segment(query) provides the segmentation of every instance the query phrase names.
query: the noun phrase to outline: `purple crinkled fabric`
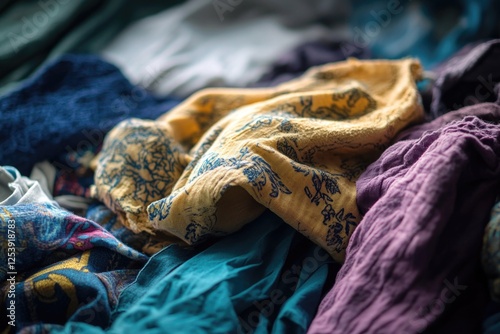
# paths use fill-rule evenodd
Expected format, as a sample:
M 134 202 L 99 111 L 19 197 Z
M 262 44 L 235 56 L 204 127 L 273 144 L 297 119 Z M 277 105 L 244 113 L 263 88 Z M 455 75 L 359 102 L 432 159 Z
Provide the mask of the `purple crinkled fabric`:
M 378 160 L 368 167 L 357 182 L 357 201 L 361 211 L 365 214 L 350 241 L 345 262 L 331 291 L 325 296 L 308 333 L 473 333 L 480 332 L 487 295 L 485 279 L 480 264 L 482 237 L 500 185 L 500 114 L 500 106 L 494 103 L 483 103 L 446 114 L 429 123 L 414 127 L 401 134 L 398 142 L 388 148 Z

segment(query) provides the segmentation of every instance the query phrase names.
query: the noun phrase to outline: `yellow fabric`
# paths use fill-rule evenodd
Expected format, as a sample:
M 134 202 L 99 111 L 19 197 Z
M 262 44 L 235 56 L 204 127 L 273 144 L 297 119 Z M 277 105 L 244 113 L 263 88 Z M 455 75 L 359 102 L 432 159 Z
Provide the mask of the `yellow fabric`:
M 81 272 L 88 272 L 87 266 L 90 258 L 90 251 L 85 251 L 79 255 L 60 262 L 38 272 L 27 278 L 25 282 L 26 289 L 33 291 L 33 294 L 36 299 L 44 303 L 52 303 L 57 301 L 57 300 L 62 292 L 68 300 L 68 307 L 66 310 L 66 316 L 69 317 L 73 314 L 78 307 L 79 300 L 78 299 L 75 285 L 71 278 L 66 276 L 62 270 L 70 269 Z
M 361 217 L 356 205 L 355 181 L 366 166 L 379 156 L 396 134 L 410 124 L 422 120 L 423 113 L 415 83 L 420 78 L 422 70 L 419 62 L 411 58 L 395 61 L 349 61 L 313 68 L 300 78 L 274 88 L 258 89 L 208 89 L 200 91 L 155 121 L 133 119 L 122 122 L 108 134 L 99 158 L 95 179 L 95 195 L 118 214 L 123 224 L 135 231 L 162 231 L 163 235 L 171 235 L 189 244 L 194 244 L 211 235 L 224 235 L 237 230 L 257 217 L 267 208 L 279 215 L 284 221 L 325 249 L 338 261 L 343 261 L 348 240 Z

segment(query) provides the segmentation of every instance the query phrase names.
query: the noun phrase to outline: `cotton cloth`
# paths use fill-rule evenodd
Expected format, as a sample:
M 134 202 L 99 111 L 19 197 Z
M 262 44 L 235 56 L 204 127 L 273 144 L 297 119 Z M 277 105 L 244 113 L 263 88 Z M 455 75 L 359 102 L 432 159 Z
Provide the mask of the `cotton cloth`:
M 21 175 L 17 169 L 11 166 L 0 167 L 0 207 L 5 206 L 28 203 L 46 202 L 50 201 L 49 197 L 44 191 L 39 183 Z
M 119 66 L 131 81 L 161 95 L 186 97 L 200 89 L 211 87 L 244 87 L 258 80 L 279 55 L 305 42 L 334 36 L 347 37 L 347 26 L 343 18 L 348 8 L 346 1 L 315 0 L 307 3 L 297 0 L 284 2 L 277 0 L 249 0 L 233 2 L 234 6 L 223 1 L 201 0 L 190 0 L 182 4 L 141 20 L 126 29 L 101 52 L 105 58 Z M 227 5 L 221 7 L 220 2 Z
M 121 120 L 131 117 L 148 118 L 153 119 L 164 113 L 177 104 L 177 100 L 166 98 L 160 99 L 153 96 L 141 88 L 131 85 L 116 67 L 93 55 L 66 55 L 55 60 L 39 71 L 36 75 L 25 81 L 18 88 L 0 99 L 0 114 L 2 118 L 0 125 L 0 160 L 2 164 L 15 166 L 23 175 L 29 175 L 35 163 L 47 160 L 52 163 L 58 162 L 56 167 L 69 169 L 73 167 L 69 161 L 59 161 L 58 157 L 63 154 L 87 149 L 101 144 L 105 134 Z
M 357 202 L 364 217 L 350 240 L 345 262 L 338 275 L 334 286 L 322 302 L 308 333 L 417 333 L 475 333 L 480 331 L 486 301 L 485 280 L 480 261 L 482 237 L 500 182 L 500 108 L 497 104 L 485 103 L 454 112 L 458 119 L 445 124 L 439 119 L 416 127 L 417 133 L 412 136 L 413 128 L 407 130 L 399 141 L 387 149 L 377 161 L 370 165 L 357 182 Z M 475 116 L 476 112 L 495 121 L 486 122 Z
M 412 59 L 397 61 L 350 61 L 311 69 L 301 78 L 271 89 L 216 89 L 200 91 L 171 112 L 154 121 L 128 120 L 121 123 L 108 134 L 99 157 L 95 178 L 94 195 L 114 211 L 121 223 L 135 231 L 161 231 L 189 244 L 196 244 L 211 236 L 222 236 L 236 231 L 269 208 L 286 222 L 329 252 L 337 261 L 342 261 L 348 240 L 361 217 L 355 202 L 355 182 L 365 166 L 376 158 L 398 132 L 410 124 L 421 120 L 423 115 L 414 81 L 422 75 L 419 63 Z
M 51 326 L 52 333 L 118 333 L 131 332 L 156 333 L 161 332 L 192 333 L 305 333 L 312 319 L 330 275 L 335 274 L 338 268 L 328 254 L 302 236 L 275 215 L 266 212 L 254 222 L 238 232 L 211 245 L 200 251 L 189 248 L 181 248 L 175 245 L 169 246 L 151 258 L 133 283 L 121 293 L 111 326 L 106 330 L 80 322 L 71 321 L 64 326 Z

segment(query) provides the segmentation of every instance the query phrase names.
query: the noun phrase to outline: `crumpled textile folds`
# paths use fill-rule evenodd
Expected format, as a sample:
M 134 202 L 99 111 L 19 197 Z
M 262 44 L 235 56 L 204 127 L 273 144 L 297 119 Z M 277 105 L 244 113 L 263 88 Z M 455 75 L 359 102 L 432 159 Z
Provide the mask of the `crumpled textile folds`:
M 0 188 L 6 179 L 10 188 L 10 195 L 0 206 L 0 219 L 1 247 L 6 251 L 0 252 L 0 296 L 3 306 L 0 310 L 1 319 L 8 319 L 9 309 L 14 301 L 16 327 L 22 329 L 38 323 L 64 323 L 69 320 L 87 322 L 94 325 L 104 327 L 108 326 L 111 316 L 111 310 L 115 307 L 121 290 L 133 281 L 142 265 L 146 262 L 147 256 L 136 251 L 121 242 L 108 231 L 96 223 L 62 209 L 43 192 L 38 182 L 21 176 L 14 167 L 5 166 L 0 169 Z
M 257 217 L 268 208 L 301 233 L 326 250 L 336 261 L 343 261 L 348 240 L 361 218 L 355 202 L 355 182 L 364 168 L 378 156 L 397 133 L 409 125 L 424 119 L 415 82 L 421 75 L 421 67 L 414 58 L 395 61 L 360 61 L 351 59 L 345 62 L 313 68 L 300 78 L 270 89 L 210 89 L 200 91 L 155 121 L 129 119 L 119 124 L 106 137 L 97 163 L 94 194 L 117 214 L 121 223 L 135 231 L 163 232 L 184 243 L 196 244 L 212 236 L 222 236 L 236 231 Z
M 116 64 L 133 83 L 144 87 L 160 95 L 170 95 L 184 98 L 203 88 L 212 87 L 244 87 L 255 82 L 268 71 L 272 63 L 282 54 L 308 41 L 322 40 L 332 36 L 347 38 L 348 30 L 345 18 L 350 4 L 344 0 L 310 0 L 307 4 L 300 0 L 289 0 L 285 2 L 277 0 L 249 0 L 232 2 L 233 6 L 226 4 L 222 1 L 202 0 L 187 0 L 179 5 L 141 20 L 127 27 L 102 50 L 102 55 L 108 60 Z M 237 3 L 238 10 L 232 7 Z
M 489 333 L 497 332 L 500 324 L 498 307 L 488 301 L 486 278 L 490 279 L 492 296 L 498 296 L 499 261 L 498 224 L 498 204 L 493 207 L 500 190 L 500 114 L 497 63 L 500 41 L 494 40 L 472 47 L 465 48 L 435 71 L 436 79 L 430 91 L 430 121 L 406 129 L 396 136 L 394 143 L 359 177 L 356 186 L 358 207 L 364 215 L 349 243 L 345 261 L 330 292 L 326 295 L 308 332 L 319 333 L 480 333 L 482 328 Z
M 46 64 L 37 74 L 0 99 L 0 110 L 6 122 L 1 123 L 0 166 L 0 246 L 0 318 L 16 320 L 15 328 L 0 320 L 0 331 L 7 333 L 222 333 L 498 333 L 500 328 L 500 82 L 500 39 L 466 46 L 429 73 L 415 57 L 396 60 L 346 60 L 310 68 L 310 64 L 345 59 L 344 42 L 331 40 L 329 47 L 312 41 L 278 61 L 266 73 L 254 72 L 251 82 L 270 87 L 200 89 L 182 102 L 175 99 L 155 96 L 129 82 L 118 68 L 93 55 L 67 55 Z M 469 30 L 459 26 L 438 49 L 421 49 L 423 64 L 436 62 L 460 46 L 459 38 Z M 153 23 L 171 27 L 172 22 L 160 22 L 163 14 L 137 23 L 109 48 L 127 47 L 131 54 L 144 51 L 124 42 Z M 191 19 L 206 11 L 208 2 L 189 1 L 175 8 Z M 355 50 L 360 57 L 389 52 L 389 46 L 376 43 Z M 236 19 L 256 3 L 244 3 L 226 21 L 230 26 L 244 24 Z M 417 2 L 413 16 L 401 15 L 384 35 L 427 7 Z M 99 130 L 99 140 L 82 146 L 86 132 Z M 206 85 L 200 77 L 192 86 L 176 87 L 186 92 Z M 171 92 L 170 81 L 162 76 L 157 89 Z M 475 20 L 485 7 L 486 0 L 472 12 L 465 16 Z M 414 36 L 423 43 L 430 37 L 428 28 Z M 142 74 L 139 59 L 129 64 Z M 268 0 L 269 10 L 284 6 Z M 158 59 L 168 74 L 168 60 Z M 472 21 L 471 28 L 490 24 Z M 446 17 L 442 20 L 449 23 L 460 17 Z M 167 45 L 179 51 L 184 45 Z M 296 17 L 308 18 L 308 10 Z M 251 14 L 266 18 L 265 12 Z M 26 116 L 38 122 L 27 123 Z
M 276 215 L 266 212 L 256 220 L 239 231 L 202 250 L 187 249 L 172 245 L 155 254 L 140 272 L 135 282 L 131 284 L 121 293 L 117 308 L 113 314 L 113 324 L 105 330 L 75 321 L 62 326 L 52 326 L 54 333 L 122 333 L 132 331 L 144 333 L 170 332 L 177 333 L 200 332 L 221 333 L 305 333 L 311 322 L 322 296 L 322 290 L 327 284 L 329 275 L 335 274 L 338 269 L 329 255 L 283 222 Z

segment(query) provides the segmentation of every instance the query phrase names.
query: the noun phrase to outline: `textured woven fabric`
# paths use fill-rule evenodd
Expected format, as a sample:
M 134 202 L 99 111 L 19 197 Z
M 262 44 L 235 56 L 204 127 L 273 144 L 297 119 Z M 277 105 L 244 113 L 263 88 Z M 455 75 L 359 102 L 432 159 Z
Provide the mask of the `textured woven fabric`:
M 189 244 L 196 244 L 211 235 L 223 235 L 236 231 L 269 208 L 286 222 L 329 252 L 337 261 L 342 261 L 348 240 L 360 219 L 355 200 L 355 181 L 365 166 L 376 158 L 398 132 L 410 124 L 421 120 L 423 115 L 415 84 L 422 71 L 417 61 L 409 59 L 398 61 L 349 61 L 312 69 L 298 79 L 271 89 L 227 90 L 223 89 L 203 90 L 188 99 L 174 110 L 155 121 L 128 120 L 121 123 L 108 134 L 101 152 L 95 176 L 95 195 L 116 213 L 123 224 L 135 231 L 164 231 Z
M 480 261 L 482 235 L 500 184 L 500 109 L 499 105 L 486 103 L 460 110 L 455 121 L 447 115 L 451 123 L 445 124 L 438 118 L 433 122 L 416 127 L 417 134 L 413 139 L 409 128 L 404 135 L 405 139 L 394 144 L 362 174 L 357 183 L 357 201 L 361 211 L 366 214 L 351 238 L 344 265 L 338 275 L 335 285 L 322 302 L 309 333 L 412 333 L 420 332 L 451 333 L 475 333 L 480 331 L 486 298 L 483 274 Z M 491 122 L 486 122 L 475 116 L 458 117 L 464 114 L 474 115 L 476 111 Z
M 0 164 L 15 166 L 24 175 L 28 175 L 36 162 L 47 160 L 51 162 L 60 154 L 80 150 L 99 145 L 107 132 L 120 121 L 129 117 L 148 118 L 155 118 L 169 110 L 178 101 L 170 99 L 158 99 L 141 89 L 130 84 L 116 67 L 95 56 L 85 55 L 66 55 L 52 62 L 42 69 L 33 77 L 26 81 L 14 91 L 0 99 L 0 114 L 2 118 L 0 125 Z

